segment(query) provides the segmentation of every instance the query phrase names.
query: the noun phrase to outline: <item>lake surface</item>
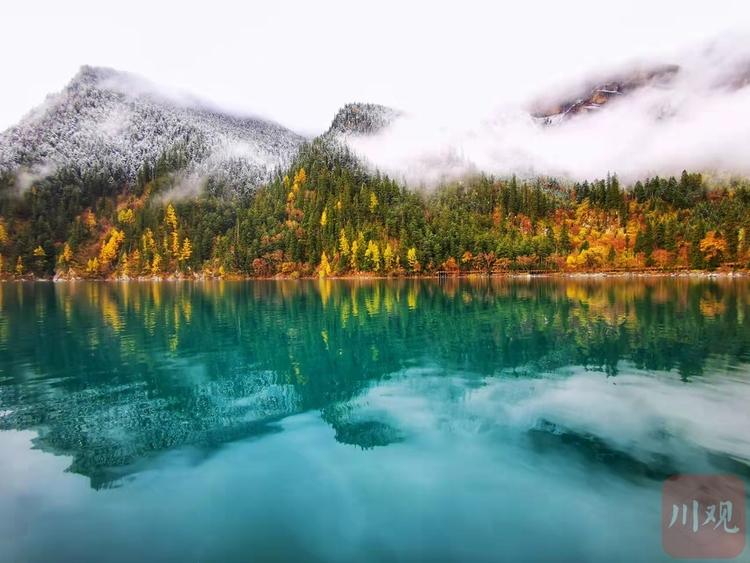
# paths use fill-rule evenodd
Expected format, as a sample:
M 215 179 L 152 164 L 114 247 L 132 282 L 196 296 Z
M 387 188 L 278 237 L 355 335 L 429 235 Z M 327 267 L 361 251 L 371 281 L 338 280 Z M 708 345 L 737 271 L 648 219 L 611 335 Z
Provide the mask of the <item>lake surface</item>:
M 750 283 L 747 279 L 541 280 L 481 280 L 452 281 L 121 283 L 0 283 L 0 561 L 191 561 L 671 561 L 661 547 L 661 491 L 665 477 L 678 472 L 721 473 L 750 477 Z

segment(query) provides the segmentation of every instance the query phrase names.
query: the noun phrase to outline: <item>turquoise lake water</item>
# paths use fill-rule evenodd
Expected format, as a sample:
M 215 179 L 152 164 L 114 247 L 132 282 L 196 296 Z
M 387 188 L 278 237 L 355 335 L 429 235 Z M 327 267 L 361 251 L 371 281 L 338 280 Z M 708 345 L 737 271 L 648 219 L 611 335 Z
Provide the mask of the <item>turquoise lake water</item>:
M 660 279 L 622 280 L 466 280 L 113 283 L 0 283 L 0 560 L 17 562 L 188 561 L 670 561 L 661 546 L 661 491 L 665 477 L 677 473 L 724 473 L 750 479 L 750 280 Z

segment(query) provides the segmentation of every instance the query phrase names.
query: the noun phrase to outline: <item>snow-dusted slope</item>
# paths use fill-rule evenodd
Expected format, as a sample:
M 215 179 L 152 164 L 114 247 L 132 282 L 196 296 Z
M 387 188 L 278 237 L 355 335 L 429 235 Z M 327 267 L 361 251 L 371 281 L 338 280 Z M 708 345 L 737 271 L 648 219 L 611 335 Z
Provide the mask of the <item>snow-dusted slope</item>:
M 378 104 L 352 103 L 346 105 L 337 112 L 328 131 L 328 135 L 366 135 L 378 133 L 400 116 L 400 112 L 389 107 Z
M 113 170 L 134 178 L 145 161 L 153 164 L 163 153 L 182 146 L 188 163 L 186 173 L 198 177 L 217 176 L 238 190 L 248 189 L 263 181 L 276 169 L 289 163 L 304 140 L 301 136 L 277 124 L 257 118 L 238 118 L 212 109 L 194 100 L 167 94 L 139 77 L 110 69 L 85 66 L 60 93 L 49 96 L 44 104 L 32 111 L 17 125 L 0 134 L 0 170 L 50 171 L 60 167 L 72 166 L 84 172 L 94 170 Z
M 351 167 L 363 170 L 372 167 L 372 163 L 368 161 L 365 155 L 356 150 L 357 142 L 366 139 L 374 137 L 386 130 L 403 116 L 401 112 L 384 105 L 368 103 L 349 103 L 342 107 L 336 114 L 328 130 L 318 138 L 321 148 L 345 162 Z

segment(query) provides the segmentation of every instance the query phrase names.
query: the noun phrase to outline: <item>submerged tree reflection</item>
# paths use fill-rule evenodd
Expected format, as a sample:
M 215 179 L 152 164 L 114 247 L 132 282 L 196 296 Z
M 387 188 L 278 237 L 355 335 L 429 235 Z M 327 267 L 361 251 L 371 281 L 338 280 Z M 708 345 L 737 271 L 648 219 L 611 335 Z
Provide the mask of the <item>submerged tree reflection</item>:
M 572 365 L 614 375 L 626 367 L 673 372 L 685 381 L 707 374 L 709 362 L 747 363 L 750 339 L 747 281 L 651 278 L 640 280 L 445 280 L 271 282 L 0 284 L 0 428 L 37 429 L 40 448 L 73 456 L 72 470 L 90 477 L 94 486 L 103 486 L 132 471 L 148 456 L 186 445 L 207 451 L 225 442 L 279 431 L 278 421 L 291 414 L 315 409 L 334 428 L 336 440 L 369 448 L 402 439 L 397 429 L 359 415 L 351 402 L 376 382 L 415 367 L 468 378 L 533 376 Z

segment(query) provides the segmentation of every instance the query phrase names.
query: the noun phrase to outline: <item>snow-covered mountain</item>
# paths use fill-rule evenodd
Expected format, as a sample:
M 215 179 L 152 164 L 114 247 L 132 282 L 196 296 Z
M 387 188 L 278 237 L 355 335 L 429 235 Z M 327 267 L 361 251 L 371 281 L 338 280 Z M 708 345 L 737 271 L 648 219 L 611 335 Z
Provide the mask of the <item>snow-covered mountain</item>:
M 196 178 L 217 177 L 237 190 L 246 190 L 258 185 L 276 169 L 288 165 L 305 138 L 280 125 L 260 118 L 237 117 L 218 111 L 196 100 L 167 93 L 140 77 L 110 69 L 85 66 L 62 91 L 49 97 L 42 105 L 31 112 L 17 125 L 0 134 L 0 171 L 24 171 L 31 174 L 46 174 L 60 167 L 74 167 L 82 172 L 110 170 L 134 179 L 145 162 L 153 165 L 162 154 L 179 148 L 187 163 L 185 173 Z

